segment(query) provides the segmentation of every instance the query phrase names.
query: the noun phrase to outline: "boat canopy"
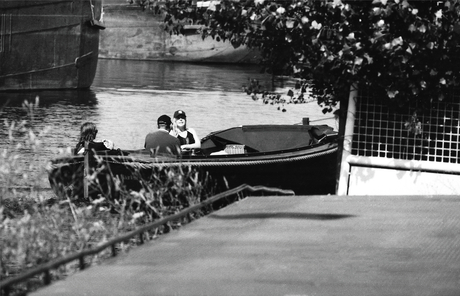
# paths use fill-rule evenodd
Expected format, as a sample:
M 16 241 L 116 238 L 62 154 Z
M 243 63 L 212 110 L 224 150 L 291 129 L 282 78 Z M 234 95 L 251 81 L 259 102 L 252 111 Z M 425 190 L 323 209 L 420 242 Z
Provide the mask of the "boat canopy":
M 246 152 L 268 152 L 299 148 L 308 146 L 314 144 L 322 137 L 327 134 L 334 133 L 332 128 L 326 125 L 317 125 L 313 126 L 309 125 L 247 125 L 214 132 L 203 138 L 201 148 L 206 154 L 225 149 L 227 145 L 244 145 Z

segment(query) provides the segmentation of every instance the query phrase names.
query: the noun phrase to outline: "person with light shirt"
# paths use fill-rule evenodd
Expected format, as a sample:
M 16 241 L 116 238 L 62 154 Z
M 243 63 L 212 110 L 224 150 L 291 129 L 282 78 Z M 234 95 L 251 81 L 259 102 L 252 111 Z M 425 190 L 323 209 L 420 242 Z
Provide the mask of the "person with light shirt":
M 171 134 L 179 139 L 180 143 L 181 150 L 184 151 L 192 150 L 201 148 L 201 141 L 196 132 L 193 128 L 187 128 L 187 121 L 185 112 L 181 110 L 177 110 L 174 114 L 174 118 L 173 129 L 171 132 Z

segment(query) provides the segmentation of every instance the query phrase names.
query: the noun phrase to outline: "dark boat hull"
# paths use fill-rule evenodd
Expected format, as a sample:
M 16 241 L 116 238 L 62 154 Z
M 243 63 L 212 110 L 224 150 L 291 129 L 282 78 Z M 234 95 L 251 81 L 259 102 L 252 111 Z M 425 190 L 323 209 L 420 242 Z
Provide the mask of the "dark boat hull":
M 331 194 L 335 192 L 336 182 L 337 152 L 337 144 L 327 144 L 327 145 L 276 153 L 257 156 L 238 157 L 234 160 L 230 159 L 221 159 L 211 164 L 203 162 L 199 164 L 201 170 L 207 172 L 221 189 L 224 177 L 230 189 L 242 184 L 246 184 L 255 186 L 259 185 L 289 190 L 293 190 L 297 195 L 327 194 Z
M 1 0 L 0 8 L 0 91 L 19 90 L 52 89 L 72 89 L 89 88 L 95 76 L 98 58 L 99 40 L 99 31 L 101 27 L 96 24 L 101 15 L 101 0 L 32 0 Z

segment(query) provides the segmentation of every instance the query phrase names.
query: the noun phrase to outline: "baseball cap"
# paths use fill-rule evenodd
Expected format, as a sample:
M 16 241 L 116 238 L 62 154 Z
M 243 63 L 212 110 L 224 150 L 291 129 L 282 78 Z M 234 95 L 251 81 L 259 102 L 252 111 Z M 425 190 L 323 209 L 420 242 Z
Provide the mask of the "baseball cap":
M 174 117 L 175 118 L 184 118 L 185 120 L 186 116 L 185 112 L 181 110 L 177 110 L 176 112 L 175 110 Z
M 157 121 L 158 125 L 160 124 L 171 125 L 172 121 L 171 123 L 171 118 L 167 115 L 164 114 L 159 117 Z

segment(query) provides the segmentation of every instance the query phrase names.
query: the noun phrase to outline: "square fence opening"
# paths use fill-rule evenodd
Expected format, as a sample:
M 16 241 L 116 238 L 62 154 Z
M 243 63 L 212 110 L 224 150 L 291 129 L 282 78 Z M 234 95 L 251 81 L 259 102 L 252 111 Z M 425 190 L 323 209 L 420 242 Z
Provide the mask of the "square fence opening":
M 359 92 L 357 99 L 353 139 L 352 144 L 352 155 L 374 157 L 448 163 L 459 163 L 458 142 L 460 138 L 460 93 L 459 89 L 452 90 L 450 94 L 451 98 L 448 102 L 435 101 L 428 107 L 421 108 L 415 104 L 404 107 L 393 106 L 392 104 L 385 104 L 390 100 L 368 90 L 364 89 Z

